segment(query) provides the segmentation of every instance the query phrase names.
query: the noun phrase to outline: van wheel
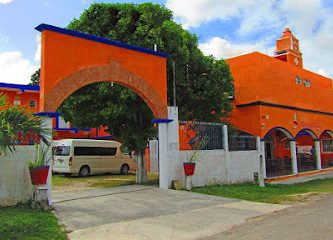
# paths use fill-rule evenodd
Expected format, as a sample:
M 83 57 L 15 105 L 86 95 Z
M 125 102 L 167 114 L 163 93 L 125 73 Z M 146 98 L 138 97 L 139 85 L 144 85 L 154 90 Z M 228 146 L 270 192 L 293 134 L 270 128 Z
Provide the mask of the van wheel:
M 129 170 L 129 166 L 126 164 L 125 164 L 121 166 L 120 172 L 123 176 L 124 175 L 128 174 Z
M 84 177 L 88 176 L 88 175 L 90 172 L 90 170 L 88 166 L 83 166 L 80 168 L 79 175 L 79 176 Z

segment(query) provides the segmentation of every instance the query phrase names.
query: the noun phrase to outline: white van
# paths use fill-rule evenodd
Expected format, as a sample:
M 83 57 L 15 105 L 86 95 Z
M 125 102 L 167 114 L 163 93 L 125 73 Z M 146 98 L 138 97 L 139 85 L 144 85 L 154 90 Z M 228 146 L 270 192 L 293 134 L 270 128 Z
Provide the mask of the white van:
M 62 173 L 69 177 L 72 174 L 78 174 L 81 176 L 86 176 L 90 174 L 103 173 L 117 173 L 126 174 L 131 170 L 136 170 L 136 164 L 129 154 L 125 154 L 120 151 L 121 143 L 115 141 L 80 139 L 65 139 L 57 141 L 57 143 L 53 150 L 54 157 L 53 158 L 53 173 Z

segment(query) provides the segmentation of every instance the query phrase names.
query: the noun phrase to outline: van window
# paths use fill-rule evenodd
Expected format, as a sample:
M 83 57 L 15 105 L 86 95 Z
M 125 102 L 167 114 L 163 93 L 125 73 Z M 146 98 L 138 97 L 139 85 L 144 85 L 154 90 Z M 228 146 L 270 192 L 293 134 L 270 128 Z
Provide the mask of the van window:
M 69 156 L 70 154 L 70 146 L 59 146 L 55 148 L 54 151 L 54 155 L 59 156 Z
M 112 156 L 116 155 L 117 148 L 98 147 L 75 147 L 74 150 L 74 155 L 77 156 Z

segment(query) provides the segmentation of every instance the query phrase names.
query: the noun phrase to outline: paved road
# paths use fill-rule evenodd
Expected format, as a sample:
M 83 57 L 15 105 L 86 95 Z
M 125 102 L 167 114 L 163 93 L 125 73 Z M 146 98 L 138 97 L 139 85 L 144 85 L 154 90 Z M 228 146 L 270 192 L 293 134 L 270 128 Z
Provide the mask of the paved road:
M 288 208 L 275 214 L 270 214 L 253 221 L 234 228 L 225 232 L 206 238 L 202 238 L 202 240 L 235 240 L 233 239 L 242 240 L 290 240 L 333 240 L 333 196 L 331 195 L 315 202 L 309 205 Z
M 124 239 L 153 240 L 183 240 L 196 239 L 211 236 L 243 223 L 248 219 L 266 214 L 286 208 L 286 206 L 250 202 L 234 199 L 211 196 L 183 191 L 167 190 L 144 186 L 135 185 L 106 189 L 99 189 L 57 193 L 53 194 L 56 213 L 60 219 L 65 225 L 67 230 L 72 231 L 69 235 L 70 239 L 95 239 L 115 239 L 120 240 Z

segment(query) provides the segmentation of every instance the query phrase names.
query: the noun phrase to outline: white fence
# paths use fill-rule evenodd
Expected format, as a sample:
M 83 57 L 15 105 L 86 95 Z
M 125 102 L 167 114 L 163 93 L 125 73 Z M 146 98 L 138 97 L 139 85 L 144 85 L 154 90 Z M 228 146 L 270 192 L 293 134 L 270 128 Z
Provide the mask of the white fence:
M 260 139 L 256 137 L 255 144 L 255 148 L 258 150 L 236 151 L 229 151 L 228 136 L 227 126 L 224 126 L 223 136 L 224 149 L 216 150 L 201 150 L 202 158 L 196 162 L 195 173 L 192 179 L 193 186 L 202 186 L 212 184 L 228 184 L 248 182 L 253 182 L 255 179 L 255 175 L 260 175 L 260 155 L 262 154 L 260 150 Z M 171 186 L 172 180 L 178 180 L 185 187 L 185 177 L 183 169 L 183 162 L 187 162 L 187 157 L 190 151 L 179 151 L 179 144 L 178 117 L 177 109 L 170 107 L 168 109 L 169 119 L 173 119 L 173 122 L 159 126 L 159 138 L 163 137 L 163 141 L 159 143 L 160 159 L 160 166 L 165 166 L 164 169 L 160 169 L 160 188 L 170 188 Z
M 240 151 L 228 152 L 224 150 L 202 150 L 202 158 L 196 162 L 195 173 L 192 178 L 192 182 L 193 186 L 203 186 L 213 184 L 229 184 L 249 182 L 254 182 L 254 174 L 259 174 L 259 152 L 255 150 L 253 151 Z M 170 166 L 171 180 L 178 180 L 185 187 L 185 177 L 183 169 L 183 162 L 187 162 L 187 156 L 190 151 L 180 151 L 178 159 L 171 157 L 170 160 L 171 162 Z
M 31 183 L 29 171 L 28 166 L 26 162 L 34 158 L 34 146 L 16 146 L 16 151 L 13 153 L 8 152 L 6 155 L 0 155 L 0 206 L 7 206 L 14 205 L 20 202 L 24 202 L 31 199 L 33 192 L 33 187 Z

